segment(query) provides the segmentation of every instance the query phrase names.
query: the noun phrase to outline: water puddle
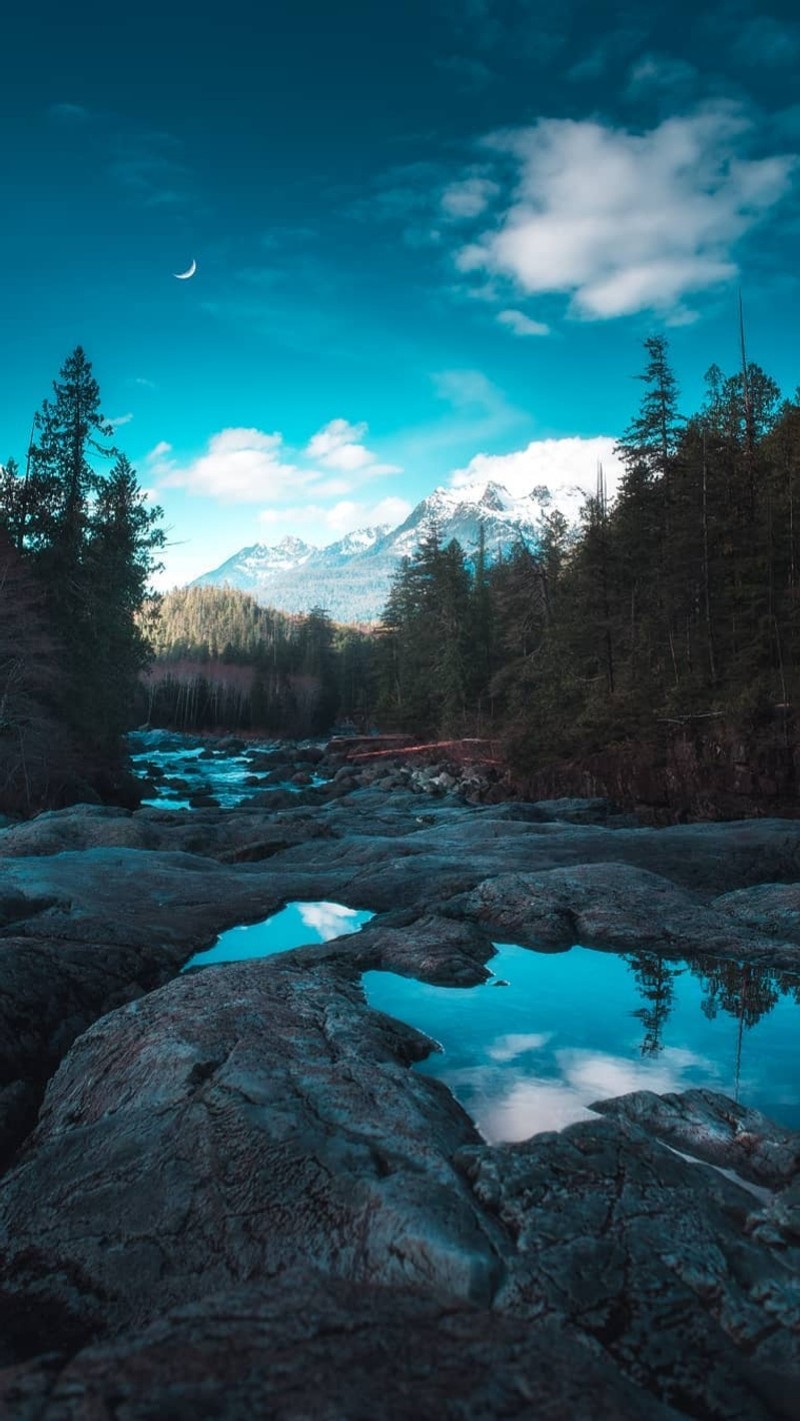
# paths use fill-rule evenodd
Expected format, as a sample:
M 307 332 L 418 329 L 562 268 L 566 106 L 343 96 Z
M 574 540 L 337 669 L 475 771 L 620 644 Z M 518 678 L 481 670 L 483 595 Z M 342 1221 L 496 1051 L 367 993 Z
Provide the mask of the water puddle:
M 576 947 L 562 954 L 540 953 L 510 944 L 495 944 L 498 952 L 489 965 L 494 977 L 474 988 L 435 987 L 382 971 L 364 973 L 363 983 L 369 1004 L 425 1032 L 442 1046 L 415 1068 L 444 1081 L 490 1143 L 518 1140 L 592 1116 L 587 1107 L 593 1101 L 640 1089 L 666 1093 L 700 1086 L 718 1090 L 790 1126 L 800 1128 L 800 976 L 708 958 L 676 962 L 645 953 L 622 956 Z
M 375 916 L 372 912 L 353 909 L 334 902 L 291 902 L 283 910 L 262 922 L 233 928 L 221 934 L 210 948 L 196 954 L 184 965 L 184 971 L 217 963 L 238 961 L 275 955 L 302 946 L 324 943 L 340 936 L 355 933 Z

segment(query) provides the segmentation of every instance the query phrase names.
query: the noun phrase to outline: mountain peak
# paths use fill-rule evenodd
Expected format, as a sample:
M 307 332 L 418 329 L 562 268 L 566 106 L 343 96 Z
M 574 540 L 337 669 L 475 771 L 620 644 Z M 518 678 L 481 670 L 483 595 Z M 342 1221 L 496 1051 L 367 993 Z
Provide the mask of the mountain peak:
M 458 487 L 438 487 L 422 500 L 398 527 L 376 526 L 357 529 L 324 548 L 314 547 L 289 534 L 273 547 L 257 544 L 240 551 L 196 583 L 233 586 L 250 593 L 261 603 L 289 613 L 304 613 L 313 605 L 323 606 L 336 622 L 373 622 L 379 619 L 386 604 L 392 579 L 403 557 L 412 557 L 434 522 L 444 545 L 457 539 L 468 558 L 475 558 L 482 533 L 488 560 L 507 554 L 521 540 L 534 550 L 538 544 L 537 522 L 542 513 L 543 489 L 533 491 L 540 497 L 515 498 L 503 485 L 491 480 Z M 558 506 L 561 491 L 555 490 L 553 502 Z

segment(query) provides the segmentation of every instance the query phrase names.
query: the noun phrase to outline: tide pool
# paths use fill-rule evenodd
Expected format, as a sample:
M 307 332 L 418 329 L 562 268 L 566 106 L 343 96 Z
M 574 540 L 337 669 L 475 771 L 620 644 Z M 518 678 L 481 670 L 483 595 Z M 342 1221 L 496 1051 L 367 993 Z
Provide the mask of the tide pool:
M 500 942 L 488 966 L 495 976 L 474 988 L 435 987 L 387 972 L 369 971 L 362 979 L 369 1004 L 423 1031 L 442 1047 L 414 1068 L 443 1080 L 489 1142 L 514 1141 L 591 1116 L 589 1103 L 639 1089 L 667 1092 L 702 1086 L 726 1093 L 790 1126 L 800 1126 L 800 977 L 708 958 L 674 962 L 648 954 L 616 955 L 576 946 L 564 953 L 544 953 Z
M 270 956 L 302 946 L 327 942 L 339 936 L 356 932 L 374 917 L 372 912 L 356 910 L 334 902 L 317 901 L 313 902 L 293 902 L 269 918 L 255 924 L 239 926 L 222 933 L 211 947 L 195 955 L 184 965 L 184 971 L 217 963 L 237 961 Z

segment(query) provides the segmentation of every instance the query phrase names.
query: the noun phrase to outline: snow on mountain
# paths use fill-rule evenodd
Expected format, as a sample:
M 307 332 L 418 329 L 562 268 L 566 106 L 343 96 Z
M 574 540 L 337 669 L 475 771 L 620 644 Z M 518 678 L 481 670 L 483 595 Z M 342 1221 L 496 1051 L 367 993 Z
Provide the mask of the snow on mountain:
M 373 622 L 379 619 L 387 599 L 391 580 L 402 558 L 412 556 L 427 533 L 434 527 L 444 545 L 455 537 L 469 557 L 476 552 L 482 526 L 489 561 L 508 552 L 520 539 L 535 550 L 542 518 L 556 509 L 563 513 L 570 524 L 576 524 L 586 491 L 568 486 L 556 489 L 537 487 L 526 497 L 516 498 L 496 482 L 466 485 L 455 489 L 439 488 L 420 502 L 398 528 L 378 527 L 360 529 L 321 549 L 289 536 L 273 547 L 257 544 L 241 550 L 215 569 L 196 579 L 193 585 L 230 586 L 250 593 L 260 602 L 286 612 L 306 612 L 313 606 L 325 607 L 334 620 L 342 622 Z

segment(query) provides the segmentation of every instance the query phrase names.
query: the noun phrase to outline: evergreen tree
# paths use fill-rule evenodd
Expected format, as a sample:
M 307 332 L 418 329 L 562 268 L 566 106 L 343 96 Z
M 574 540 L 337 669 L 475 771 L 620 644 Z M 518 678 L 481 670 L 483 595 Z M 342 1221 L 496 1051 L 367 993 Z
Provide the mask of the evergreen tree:
M 149 507 L 128 458 L 120 454 L 109 477 L 101 483 L 91 509 L 83 560 L 86 605 L 85 640 L 81 650 L 84 663 L 78 686 L 85 700 L 80 719 L 91 726 L 94 743 L 111 748 L 126 728 L 139 676 L 151 655 L 138 614 L 145 601 L 149 579 L 160 566 L 155 559 L 166 538 L 159 524 L 161 508 Z

